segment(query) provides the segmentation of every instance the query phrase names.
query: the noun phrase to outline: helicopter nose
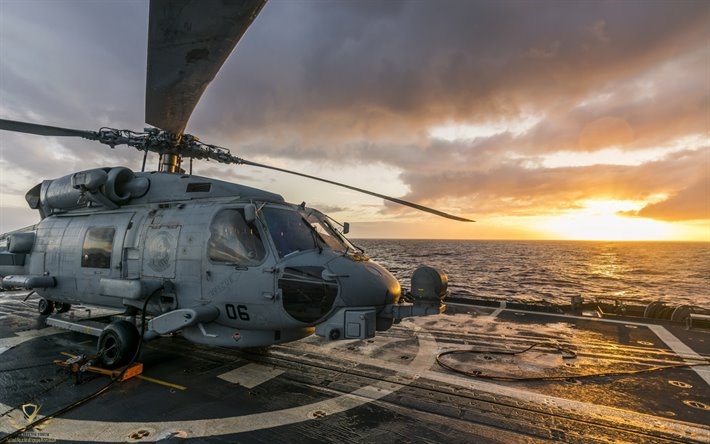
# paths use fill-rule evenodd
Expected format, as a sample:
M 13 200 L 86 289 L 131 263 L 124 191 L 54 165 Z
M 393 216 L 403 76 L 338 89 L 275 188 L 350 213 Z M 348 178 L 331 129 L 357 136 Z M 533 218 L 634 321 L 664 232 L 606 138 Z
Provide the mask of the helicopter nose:
M 398 302 L 401 295 L 401 287 L 396 278 L 383 267 L 373 261 L 355 261 L 346 257 L 337 257 L 327 263 L 327 268 L 323 275 L 325 279 L 337 279 L 340 284 L 340 298 L 346 307 L 381 306 Z

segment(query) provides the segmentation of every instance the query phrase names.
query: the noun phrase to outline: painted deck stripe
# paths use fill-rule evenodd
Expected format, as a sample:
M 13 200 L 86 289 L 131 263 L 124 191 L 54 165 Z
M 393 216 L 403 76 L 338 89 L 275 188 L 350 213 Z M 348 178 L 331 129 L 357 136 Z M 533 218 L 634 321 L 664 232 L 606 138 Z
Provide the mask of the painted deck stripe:
M 78 420 L 60 418 L 52 419 L 50 436 L 55 439 L 89 440 L 94 442 L 112 441 L 119 437 L 124 437 L 139 429 L 148 429 L 153 439 L 170 437 L 177 432 L 186 432 L 189 437 L 205 437 L 257 430 L 305 421 L 311 410 L 323 410 L 330 414 L 342 412 L 382 398 L 404 386 L 380 381 L 351 393 L 312 404 L 276 411 L 227 418 L 194 420 L 174 422 L 156 422 L 108 423 L 100 421 Z M 445 374 L 430 370 L 433 361 L 431 353 L 438 350 L 436 340 L 428 333 L 415 326 L 420 342 L 420 351 L 409 366 L 395 365 L 393 370 L 402 372 L 398 376 L 409 376 L 413 379 L 424 377 L 454 386 L 501 395 L 524 401 L 551 404 L 561 409 L 575 412 L 584 411 L 590 420 L 614 417 L 629 424 L 642 423 L 650 430 L 662 430 L 666 433 L 672 432 L 690 439 L 710 441 L 710 429 L 696 424 L 691 424 L 646 414 L 579 401 L 543 395 L 533 392 L 454 375 Z M 24 338 L 12 338 L 13 346 L 30 339 L 51 333 L 25 332 Z M 0 409 L 10 408 L 0 402 Z M 0 350 L 6 344 L 0 339 Z M 617 324 L 621 321 L 610 321 Z
M 16 337 L 0 338 L 0 354 L 1 354 L 28 340 L 60 333 L 63 331 L 54 327 L 49 327 L 39 330 L 33 330 L 16 332 Z
M 668 331 L 665 327 L 658 325 L 649 325 L 648 328 L 652 331 L 670 348 L 687 362 L 689 363 L 708 362 L 708 361 Z M 706 366 L 696 366 L 690 367 L 710 386 L 710 363 Z
M 92 442 L 113 442 L 123 439 L 138 430 L 147 430 L 154 441 L 185 433 L 189 438 L 199 438 L 261 430 L 311 420 L 310 414 L 314 411 L 323 411 L 330 415 L 340 413 L 380 399 L 407 385 L 385 381 L 374 381 L 372 385 L 361 388 L 352 392 L 314 403 L 280 410 L 223 418 L 187 420 L 162 422 L 123 422 L 117 423 L 100 421 L 53 418 L 45 431 L 54 439 L 60 440 Z M 434 364 L 433 351 L 439 349 L 435 339 L 430 333 L 419 332 L 420 347 L 418 353 L 406 368 L 410 372 L 417 374 L 425 372 Z M 17 342 L 17 344 L 33 338 L 37 334 L 33 332 Z M 11 409 L 0 401 L 0 411 Z
M 497 309 L 489 315 L 489 317 L 494 318 L 498 316 L 501 312 L 505 310 L 507 305 L 506 301 L 501 301 L 500 304 L 499 308 Z
M 262 384 L 284 373 L 285 370 L 259 364 L 250 363 L 216 376 L 217 377 L 228 382 L 234 383 L 250 389 Z

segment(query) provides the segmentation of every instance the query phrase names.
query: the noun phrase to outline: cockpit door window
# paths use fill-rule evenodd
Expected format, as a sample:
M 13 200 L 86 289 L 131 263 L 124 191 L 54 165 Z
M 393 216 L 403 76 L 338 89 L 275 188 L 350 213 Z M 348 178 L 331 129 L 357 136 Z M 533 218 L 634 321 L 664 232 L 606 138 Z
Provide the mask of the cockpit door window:
M 265 258 L 265 248 L 257 228 L 246 223 L 242 209 L 225 209 L 217 213 L 210 226 L 210 238 L 208 242 L 208 256 L 212 261 L 217 262 L 250 266 L 260 264 Z

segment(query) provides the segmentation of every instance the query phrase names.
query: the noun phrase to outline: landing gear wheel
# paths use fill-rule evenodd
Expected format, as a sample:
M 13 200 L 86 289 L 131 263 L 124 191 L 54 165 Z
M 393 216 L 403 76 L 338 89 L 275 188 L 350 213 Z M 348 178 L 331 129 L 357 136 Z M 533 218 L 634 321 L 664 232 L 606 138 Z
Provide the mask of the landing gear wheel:
M 43 298 L 39 300 L 38 306 L 38 310 L 39 314 L 43 315 L 47 315 L 51 314 L 54 310 L 54 302 L 50 301 Z
M 67 303 L 56 303 L 55 306 L 56 312 L 59 313 L 63 313 L 68 312 L 71 308 L 71 304 Z
M 137 350 L 139 341 L 139 333 L 135 326 L 129 322 L 124 320 L 120 320 L 109 324 L 101 333 L 98 343 L 98 350 L 102 364 L 108 368 L 116 368 L 128 364 L 133 357 Z

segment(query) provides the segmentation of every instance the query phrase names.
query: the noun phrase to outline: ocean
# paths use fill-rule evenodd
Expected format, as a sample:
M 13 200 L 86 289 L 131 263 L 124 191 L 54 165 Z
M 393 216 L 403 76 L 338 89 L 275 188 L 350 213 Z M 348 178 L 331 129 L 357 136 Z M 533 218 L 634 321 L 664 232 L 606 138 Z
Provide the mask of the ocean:
M 660 300 L 675 305 L 689 305 L 710 308 L 710 243 L 661 242 L 541 241 L 417 240 L 360 239 L 352 241 L 364 249 L 368 256 L 388 269 L 398 278 L 405 288 L 409 288 L 411 274 L 418 265 L 428 265 L 443 270 L 448 276 L 451 295 L 457 297 L 518 302 L 542 302 L 554 304 L 569 304 L 571 297 L 580 295 L 587 300 L 598 298 L 614 298 L 639 304 Z

